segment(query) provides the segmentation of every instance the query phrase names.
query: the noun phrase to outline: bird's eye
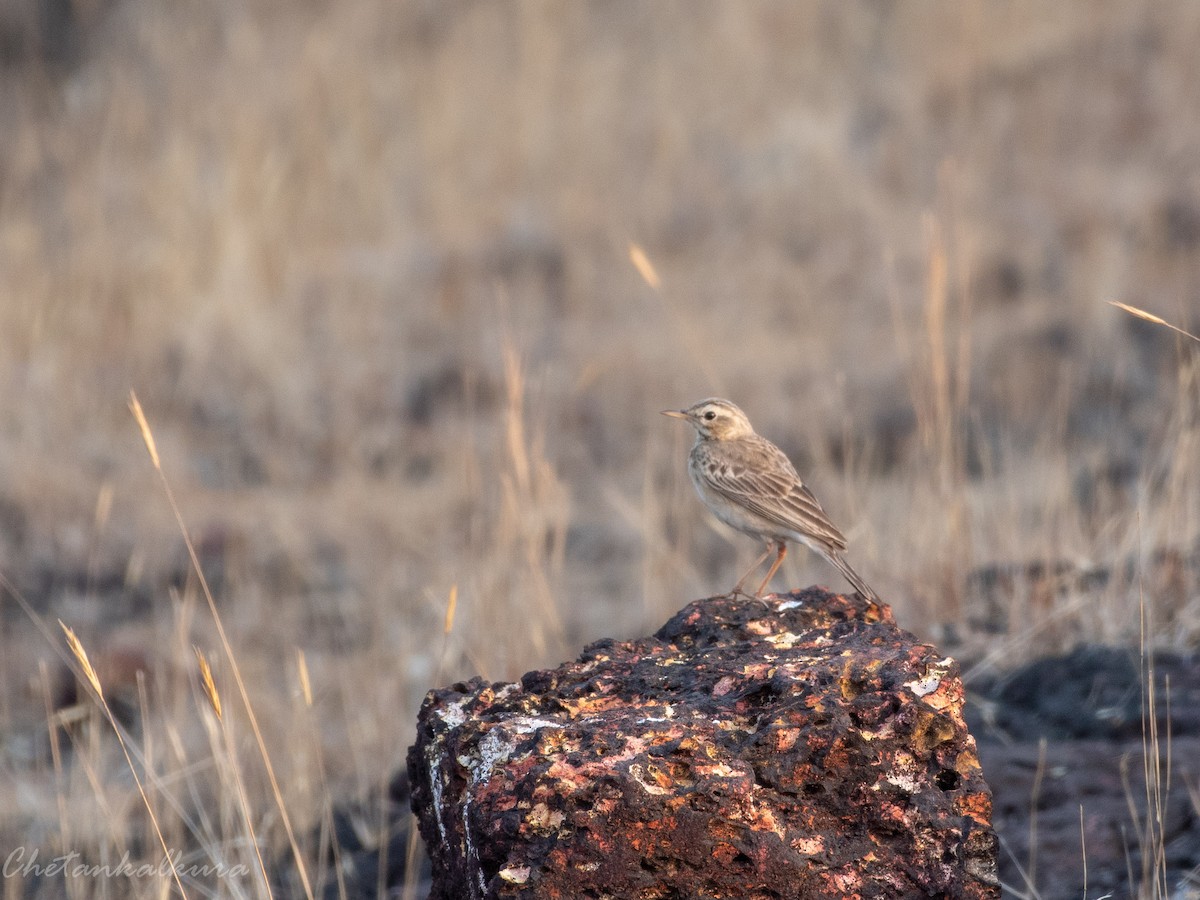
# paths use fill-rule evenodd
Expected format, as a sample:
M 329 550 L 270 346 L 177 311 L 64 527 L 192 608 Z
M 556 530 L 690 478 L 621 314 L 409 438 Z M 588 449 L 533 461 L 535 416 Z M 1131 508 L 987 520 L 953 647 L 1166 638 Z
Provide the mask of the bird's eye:
M 716 418 L 716 413 L 711 410 L 704 414 L 704 419 L 711 421 Z

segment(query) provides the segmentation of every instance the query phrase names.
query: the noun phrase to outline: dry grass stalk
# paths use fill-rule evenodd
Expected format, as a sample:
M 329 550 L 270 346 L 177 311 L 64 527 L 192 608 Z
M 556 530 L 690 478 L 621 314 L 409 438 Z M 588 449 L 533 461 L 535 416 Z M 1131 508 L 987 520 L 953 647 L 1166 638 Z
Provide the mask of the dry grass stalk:
M 193 647 L 199 667 L 202 690 L 207 698 L 214 713 L 218 720 L 222 720 L 222 709 L 220 696 L 214 682 L 210 666 L 207 659 L 199 647 Z
M 287 836 L 306 897 L 313 900 L 313 892 L 307 870 L 263 735 L 235 654 L 189 532 L 157 452 L 152 431 L 135 393 L 131 392 L 130 407 L 136 419 L 187 550 L 190 562 L 208 606 L 250 726 L 254 735 L 260 758 L 271 786 L 271 793 Z M 255 842 L 255 851 L 258 857 L 263 890 L 269 895 L 272 890 L 263 860 Z M 243 788 L 240 792 L 247 829 L 252 827 L 248 799 Z
M 1136 307 L 1116 301 L 1107 301 L 1112 305 L 1136 317 L 1168 328 L 1194 341 L 1200 342 L 1200 338 L 1158 316 Z
M 313 704 L 313 697 L 311 683 L 306 656 L 302 649 L 297 649 L 296 653 L 297 663 L 297 671 L 301 689 L 302 696 L 306 707 L 311 708 Z
M 142 803 L 147 812 L 156 837 L 171 871 L 172 877 L 180 894 L 186 900 L 187 894 L 184 888 L 172 854 L 165 838 L 157 816 L 140 777 L 122 733 L 122 729 L 116 719 L 104 696 L 103 687 L 85 649 L 73 630 L 60 620 L 59 624 L 65 635 L 70 649 L 95 696 L 118 742 L 126 761 L 129 770 L 134 779 Z
M 657 291 L 661 289 L 661 280 L 642 247 L 632 242 L 629 246 L 629 258 L 645 282 L 652 288 Z

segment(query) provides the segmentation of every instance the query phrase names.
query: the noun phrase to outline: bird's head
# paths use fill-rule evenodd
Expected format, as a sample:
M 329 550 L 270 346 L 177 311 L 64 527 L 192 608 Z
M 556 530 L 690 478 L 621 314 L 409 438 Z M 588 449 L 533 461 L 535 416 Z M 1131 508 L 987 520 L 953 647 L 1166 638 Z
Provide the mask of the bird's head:
M 733 403 L 723 399 L 711 398 L 699 402 L 684 410 L 663 410 L 663 415 L 687 420 L 695 428 L 702 439 L 715 440 L 730 440 L 754 434 L 754 430 L 745 414 Z

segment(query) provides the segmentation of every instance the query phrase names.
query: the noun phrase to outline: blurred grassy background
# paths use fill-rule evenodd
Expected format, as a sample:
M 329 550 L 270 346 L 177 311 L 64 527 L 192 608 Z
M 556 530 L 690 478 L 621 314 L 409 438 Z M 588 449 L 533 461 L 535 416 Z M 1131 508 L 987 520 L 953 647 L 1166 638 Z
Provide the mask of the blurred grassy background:
M 197 796 L 225 784 L 242 744 L 223 745 L 194 702 L 194 642 L 228 678 L 175 525 L 126 404 L 137 391 L 231 637 L 298 822 L 315 822 L 332 798 L 369 794 L 401 763 L 417 702 L 428 685 L 479 672 L 497 680 L 573 655 L 586 640 L 643 633 L 688 600 L 728 589 L 757 548 L 713 524 L 692 494 L 683 463 L 692 436 L 656 413 L 715 394 L 731 397 L 790 454 L 851 541 L 851 560 L 912 630 L 972 659 L 1016 659 L 1086 641 L 1137 641 L 1141 596 L 1157 642 L 1190 647 L 1200 631 L 1200 393 L 1196 345 L 1108 305 L 1121 300 L 1200 332 L 1200 109 L 1196 104 L 1200 6 L 1185 2 L 736 3 L 229 2 L 94 0 L 40 5 L 7 0 L 0 14 L 0 568 L 44 620 L 70 623 L 159 743 L 148 754 Z M 39 723 L 72 692 L 52 641 L 6 599 L 0 660 L 0 767 L 14 773 L 0 835 L 120 847 L 135 819 L 113 749 L 87 742 L 88 767 L 61 762 Z M 831 569 L 797 552 L 775 585 L 843 584 Z M 655 290 L 629 261 L 631 244 L 642 248 L 662 282 Z M 97 811 L 85 836 L 69 832 L 63 806 Z M 300 665 L 311 674 L 312 706 L 298 691 Z M 451 590 L 458 602 L 450 635 L 442 627 Z

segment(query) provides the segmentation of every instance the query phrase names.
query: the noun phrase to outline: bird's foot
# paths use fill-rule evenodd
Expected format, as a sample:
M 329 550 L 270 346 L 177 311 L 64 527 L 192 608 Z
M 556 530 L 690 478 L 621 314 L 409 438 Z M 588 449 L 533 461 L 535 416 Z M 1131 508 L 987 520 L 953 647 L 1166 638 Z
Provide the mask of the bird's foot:
M 730 592 L 726 596 L 734 599 L 741 598 L 762 604 L 766 609 L 770 610 L 772 605 L 762 596 L 748 592 L 737 586 Z

